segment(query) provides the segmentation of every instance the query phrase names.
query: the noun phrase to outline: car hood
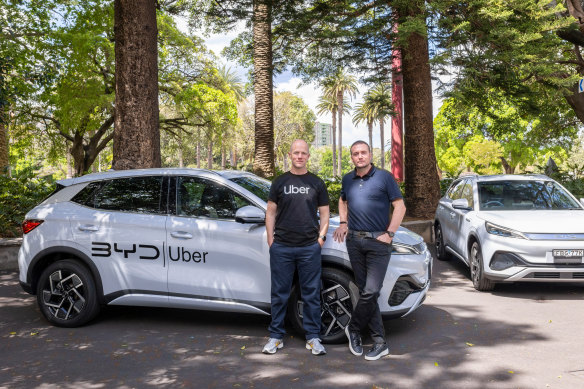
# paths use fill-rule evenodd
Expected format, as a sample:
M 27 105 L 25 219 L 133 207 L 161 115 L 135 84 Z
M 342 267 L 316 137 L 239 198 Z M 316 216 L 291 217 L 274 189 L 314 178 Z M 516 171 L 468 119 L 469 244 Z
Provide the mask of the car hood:
M 423 238 L 419 235 L 411 231 L 404 227 L 400 226 L 394 237 L 394 242 L 399 243 L 406 244 L 414 246 L 421 244 L 423 242 Z M 332 235 L 334 231 L 338 228 L 340 224 L 340 220 L 339 216 L 332 216 L 329 221 L 329 229 L 327 235 L 327 243 L 329 243 L 329 238 L 331 242 L 334 241 Z
M 478 217 L 491 223 L 525 233 L 584 233 L 584 210 L 531 210 L 527 211 L 484 211 L 478 213 Z

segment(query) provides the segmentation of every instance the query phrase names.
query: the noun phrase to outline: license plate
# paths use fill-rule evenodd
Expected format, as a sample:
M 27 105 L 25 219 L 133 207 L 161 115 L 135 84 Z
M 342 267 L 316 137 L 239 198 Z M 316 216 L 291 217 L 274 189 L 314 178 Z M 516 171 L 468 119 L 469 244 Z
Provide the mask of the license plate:
M 554 259 L 578 259 L 582 260 L 582 258 L 584 255 L 584 250 L 582 249 L 558 249 L 552 251 L 552 256 L 553 254 Z

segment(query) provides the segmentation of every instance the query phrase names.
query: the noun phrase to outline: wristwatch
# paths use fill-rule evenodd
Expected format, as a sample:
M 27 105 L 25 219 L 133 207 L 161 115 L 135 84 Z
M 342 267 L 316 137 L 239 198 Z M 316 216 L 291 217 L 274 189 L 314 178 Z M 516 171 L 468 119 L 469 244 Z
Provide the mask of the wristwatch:
M 321 238 L 323 242 L 326 241 L 326 235 L 319 236 L 320 240 Z
M 391 231 L 386 231 L 386 232 L 392 239 L 395 235 L 395 233 Z

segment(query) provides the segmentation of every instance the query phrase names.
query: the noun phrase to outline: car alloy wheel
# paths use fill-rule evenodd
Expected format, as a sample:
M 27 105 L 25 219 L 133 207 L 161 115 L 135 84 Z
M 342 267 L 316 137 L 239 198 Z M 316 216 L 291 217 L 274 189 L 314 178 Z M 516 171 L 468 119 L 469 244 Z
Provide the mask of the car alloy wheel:
M 451 259 L 450 258 L 445 249 L 443 237 L 443 233 L 440 224 L 436 224 L 435 229 L 435 241 L 436 255 L 438 259 L 443 261 Z
M 346 336 L 344 330 L 350 320 L 353 308 L 358 299 L 358 289 L 349 275 L 342 271 L 330 268 L 323 268 L 322 272 L 321 297 L 321 317 L 322 327 L 321 338 L 324 343 L 340 343 L 346 341 Z M 299 287 L 295 287 L 290 299 L 289 308 L 289 318 L 295 330 L 300 333 L 304 333 L 302 321 L 303 304 L 300 295 Z
M 494 286 L 494 281 L 487 279 L 484 275 L 482 254 L 478 242 L 474 242 L 471 247 L 470 254 L 470 269 L 471 277 L 473 284 L 474 288 L 479 291 L 488 291 L 493 290 Z
M 37 300 L 40 310 L 48 321 L 55 325 L 65 327 L 75 327 L 86 323 L 97 315 L 99 309 L 94 281 L 89 270 L 79 263 L 73 260 L 61 260 L 52 264 L 43 271 L 37 286 Z

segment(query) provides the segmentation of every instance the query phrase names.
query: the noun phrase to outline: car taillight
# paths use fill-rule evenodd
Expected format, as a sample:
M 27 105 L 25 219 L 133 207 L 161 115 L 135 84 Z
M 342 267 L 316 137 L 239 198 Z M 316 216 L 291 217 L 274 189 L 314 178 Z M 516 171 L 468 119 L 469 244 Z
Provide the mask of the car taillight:
M 22 224 L 22 229 L 24 234 L 26 234 L 30 232 L 43 223 L 44 220 L 41 220 L 32 219 L 28 220 L 24 220 Z

